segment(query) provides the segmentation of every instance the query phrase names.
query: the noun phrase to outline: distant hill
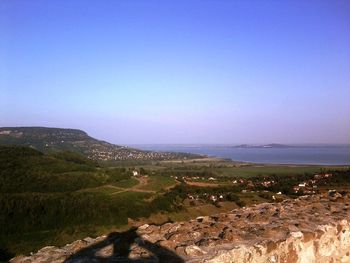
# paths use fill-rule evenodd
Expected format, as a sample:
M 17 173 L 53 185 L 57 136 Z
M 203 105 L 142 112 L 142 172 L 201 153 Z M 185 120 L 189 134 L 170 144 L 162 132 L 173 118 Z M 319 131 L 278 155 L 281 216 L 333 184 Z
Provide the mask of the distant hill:
M 45 153 L 59 151 L 70 151 L 82 154 L 90 159 L 102 161 L 138 160 L 166 160 L 177 159 L 198 158 L 199 156 L 191 154 L 183 153 L 155 152 L 149 151 L 144 151 L 123 146 L 116 145 L 90 137 L 87 133 L 81 130 L 73 129 L 52 128 L 42 127 L 4 127 L 0 129 L 0 145 L 15 145 L 31 147 Z

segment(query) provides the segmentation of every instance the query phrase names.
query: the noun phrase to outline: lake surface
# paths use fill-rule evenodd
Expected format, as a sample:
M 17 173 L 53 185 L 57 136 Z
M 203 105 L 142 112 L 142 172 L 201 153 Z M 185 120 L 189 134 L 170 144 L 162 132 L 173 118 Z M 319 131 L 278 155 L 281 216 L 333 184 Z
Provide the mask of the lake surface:
M 302 146 L 282 148 L 239 148 L 226 145 L 168 145 L 159 144 L 155 145 L 131 145 L 133 147 L 145 150 L 160 151 L 183 152 L 198 154 L 202 154 L 210 156 L 231 159 L 237 161 L 260 163 L 279 164 L 303 164 L 326 165 L 350 165 L 350 146 Z

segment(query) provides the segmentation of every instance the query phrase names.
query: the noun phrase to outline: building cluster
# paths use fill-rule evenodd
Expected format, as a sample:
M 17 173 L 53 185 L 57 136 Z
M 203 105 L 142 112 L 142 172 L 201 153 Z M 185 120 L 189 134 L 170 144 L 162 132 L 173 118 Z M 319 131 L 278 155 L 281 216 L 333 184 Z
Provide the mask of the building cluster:
M 267 191 L 269 187 L 275 186 L 274 189 L 275 195 L 271 196 L 274 201 L 278 195 L 287 194 L 280 190 L 276 187 L 282 183 L 266 178 L 261 178 L 261 180 L 255 180 L 240 178 L 242 179 L 236 179 L 232 181 L 232 184 L 241 187 L 241 193 L 255 193 L 262 192 L 267 193 L 270 191 Z M 315 174 L 312 179 L 302 181 L 297 184 L 292 186 L 292 192 L 296 194 L 315 194 L 319 192 L 318 186 L 324 184 L 324 180 L 332 177 L 334 175 L 327 173 L 329 174 Z M 198 195 L 193 195 L 188 192 L 187 197 L 190 200 L 206 200 L 210 201 L 215 202 L 225 199 L 225 194 L 214 195 L 210 195 L 206 193 Z M 199 180 L 214 181 L 219 179 L 210 177 L 194 177 L 182 176 L 181 179 L 185 182 L 195 181 Z M 173 178 L 178 179 L 176 176 Z
M 277 182 L 273 180 L 268 180 L 264 178 L 263 179 L 262 181 L 256 181 L 258 180 L 253 181 L 249 179 L 240 179 L 232 181 L 232 182 L 234 185 L 238 185 L 247 186 L 245 187 L 252 189 L 261 186 L 266 187 L 264 188 L 270 187 L 276 184 Z
M 313 179 L 308 180 L 304 182 L 301 182 L 297 185 L 293 186 L 293 192 L 297 194 L 314 194 L 318 192 L 318 185 L 319 185 L 321 180 L 328 178 L 330 178 L 334 175 L 330 174 L 316 174 Z
M 334 175 L 330 174 L 315 174 L 313 179 L 310 179 L 306 181 L 300 182 L 292 187 L 292 191 L 296 194 L 314 194 L 318 192 L 318 187 L 324 179 L 330 178 Z M 279 182 L 277 182 L 273 180 L 268 180 L 264 179 L 261 181 L 254 181 L 250 180 L 240 179 L 239 180 L 235 180 L 231 183 L 238 185 L 244 186 L 247 188 L 242 190 L 243 193 L 247 193 L 249 188 L 251 191 L 249 192 L 254 192 L 253 189 L 260 186 L 267 188 L 277 184 Z M 281 192 L 276 193 L 281 195 Z
M 126 147 L 106 146 L 108 147 L 99 146 L 97 147 L 93 147 L 93 149 L 89 149 L 86 153 L 90 159 L 105 161 L 111 161 L 134 160 L 170 160 L 178 158 L 180 156 L 174 153 L 164 152 L 158 152 L 144 151 L 132 149 Z
M 194 195 L 189 193 L 187 193 L 187 199 L 191 200 L 189 201 L 193 201 L 206 200 L 212 202 L 223 201 L 225 198 L 223 194 L 210 194 L 206 193 Z

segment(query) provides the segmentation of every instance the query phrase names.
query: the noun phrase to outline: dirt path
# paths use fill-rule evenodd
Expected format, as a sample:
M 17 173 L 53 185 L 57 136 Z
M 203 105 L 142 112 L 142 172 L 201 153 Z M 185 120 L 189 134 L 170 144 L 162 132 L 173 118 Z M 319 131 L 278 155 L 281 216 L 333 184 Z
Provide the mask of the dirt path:
M 181 184 L 181 182 L 177 180 L 175 180 L 175 184 L 174 185 L 170 185 L 170 186 L 164 188 L 166 191 L 171 189 L 175 187 L 176 187 L 176 186 Z
M 131 188 L 136 188 L 136 189 L 148 184 L 149 178 L 147 177 L 136 177 L 135 180 L 136 178 L 139 182 L 139 184 Z
M 129 188 L 124 188 L 124 189 L 117 192 L 112 193 L 111 195 L 117 194 L 119 193 L 131 191 L 132 192 L 138 192 L 151 193 L 155 193 L 157 192 L 153 190 L 149 190 L 139 189 L 141 187 L 148 184 L 149 178 L 147 177 L 135 177 L 136 180 L 138 180 L 139 184 Z
M 112 193 L 109 194 L 112 195 L 113 195 L 125 192 L 132 192 L 155 193 L 158 191 L 152 190 L 140 189 L 144 186 L 148 185 L 149 181 L 149 178 L 147 177 L 134 177 L 138 182 L 138 184 L 134 186 L 128 188 L 124 188 L 111 185 L 105 185 L 97 187 L 81 189 L 82 190 L 78 190 L 78 192 L 82 192 L 89 191 L 97 190 L 100 188 L 104 188 L 106 187 L 115 189 L 116 191 Z M 180 184 L 180 182 L 176 180 L 176 183 L 163 189 L 168 190 L 169 190 L 179 184 Z

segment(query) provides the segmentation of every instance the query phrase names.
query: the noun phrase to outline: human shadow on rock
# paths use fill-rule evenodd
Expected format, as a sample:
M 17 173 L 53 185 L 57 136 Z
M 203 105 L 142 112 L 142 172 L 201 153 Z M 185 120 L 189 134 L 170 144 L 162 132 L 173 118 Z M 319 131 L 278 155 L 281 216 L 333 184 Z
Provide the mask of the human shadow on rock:
M 3 262 L 9 262 L 7 261 L 16 255 L 5 248 L 1 248 L 0 246 L 0 263 Z
M 68 258 L 65 263 L 110 262 L 126 262 L 130 263 L 153 262 L 181 263 L 186 261 L 173 251 L 144 239 L 137 234 L 136 227 L 127 231 L 119 233 L 118 232 L 114 232 L 108 235 L 105 239 L 90 246 L 82 249 Z M 136 258 L 130 258 L 131 247 L 133 244 L 137 244 L 137 246 L 146 252 Z

